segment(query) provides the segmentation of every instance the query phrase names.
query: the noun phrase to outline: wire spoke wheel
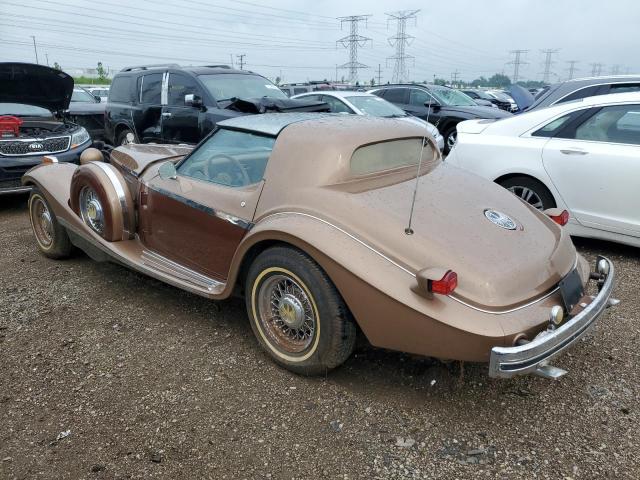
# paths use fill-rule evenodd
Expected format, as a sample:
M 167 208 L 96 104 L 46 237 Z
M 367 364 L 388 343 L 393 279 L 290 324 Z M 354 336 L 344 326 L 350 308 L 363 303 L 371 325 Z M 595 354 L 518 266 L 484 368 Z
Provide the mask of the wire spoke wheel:
M 279 273 L 270 276 L 263 281 L 258 290 L 258 319 L 270 343 L 289 354 L 301 354 L 312 345 L 317 328 L 317 319 L 308 291 L 292 278 L 284 274 Z
M 38 242 L 45 248 L 49 247 L 53 242 L 54 236 L 53 221 L 51 213 L 43 200 L 39 197 L 34 197 L 31 208 L 32 210 L 32 222 L 35 235 Z
M 539 210 L 543 210 L 543 202 L 539 194 L 533 190 L 527 187 L 515 185 L 508 188 L 512 193 L 521 198 L 535 208 Z
M 96 191 L 89 187 L 83 187 L 80 193 L 80 210 L 81 216 L 84 222 L 97 233 L 102 234 L 104 231 L 105 225 L 104 210 Z

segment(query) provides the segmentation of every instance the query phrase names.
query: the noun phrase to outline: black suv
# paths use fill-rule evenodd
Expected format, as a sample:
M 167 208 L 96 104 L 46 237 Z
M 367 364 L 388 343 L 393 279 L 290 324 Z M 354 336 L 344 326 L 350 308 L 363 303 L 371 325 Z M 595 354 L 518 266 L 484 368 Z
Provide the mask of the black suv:
M 235 70 L 223 65 L 211 66 L 183 67 L 173 65 L 154 65 L 125 68 L 114 77 L 109 93 L 105 114 L 105 126 L 106 138 L 117 146 L 131 142 L 186 143 L 196 143 L 203 139 L 215 126 L 217 122 L 234 116 L 273 111 L 329 111 L 325 103 L 289 99 L 279 88 L 267 79 L 255 73 L 244 70 Z
M 511 116 L 511 114 L 496 108 L 477 105 L 470 97 L 459 91 L 448 87 L 422 84 L 407 84 L 403 85 L 386 85 L 373 88 L 370 92 L 383 98 L 401 108 L 408 113 L 428 121 L 436 126 L 445 139 L 444 153 L 448 153 L 454 145 L 457 137 L 456 125 L 461 121 L 471 119 L 498 119 Z

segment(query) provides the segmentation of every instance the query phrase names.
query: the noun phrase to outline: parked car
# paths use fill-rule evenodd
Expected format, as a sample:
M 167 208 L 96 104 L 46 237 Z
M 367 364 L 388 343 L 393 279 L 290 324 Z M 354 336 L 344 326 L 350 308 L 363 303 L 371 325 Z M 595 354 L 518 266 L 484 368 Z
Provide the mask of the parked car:
M 471 98 L 456 90 L 442 86 L 419 84 L 411 84 L 409 85 L 387 85 L 373 88 L 370 92 L 375 94 L 394 104 L 410 114 L 429 121 L 435 125 L 445 138 L 445 145 L 444 152 L 448 153 L 455 143 L 456 139 L 456 126 L 461 120 L 480 118 L 492 119 L 507 118 L 510 114 L 497 109 L 477 105 Z
M 640 215 L 637 180 L 640 176 L 640 92 L 585 98 L 530 112 L 499 122 L 468 121 L 458 125 L 458 143 L 447 158 L 447 162 L 470 170 L 507 188 L 534 207 L 542 210 L 552 208 L 567 209 L 572 216 L 567 229 L 573 235 L 598 238 L 632 245 L 640 246 Z
M 27 192 L 30 187 L 23 186 L 20 180 L 23 174 L 32 167 L 41 163 L 44 155 L 55 154 L 61 162 L 78 162 L 81 152 L 91 145 L 90 136 L 85 128 L 69 121 L 64 115 L 70 101 L 74 84 L 72 76 L 45 66 L 23 63 L 0 63 L 0 194 Z
M 86 89 L 89 93 L 95 97 L 99 98 L 101 103 L 106 103 L 108 98 L 109 86 L 107 85 L 100 85 L 102 86 L 86 87 Z
M 338 90 L 341 85 L 334 84 L 324 81 L 310 81 L 312 82 L 281 84 L 279 87 L 287 96 L 291 97 L 305 93 L 317 91 Z
M 511 103 L 505 99 L 501 99 L 489 94 L 483 90 L 475 89 L 463 89 L 462 92 L 472 98 L 476 103 L 480 100 L 487 101 L 501 109 L 507 111 L 511 112 Z
M 630 92 L 640 91 L 640 75 L 620 75 L 618 76 L 592 77 L 588 78 L 574 79 L 552 85 L 544 88 L 542 92 L 538 93 L 533 104 L 527 108 L 527 111 L 535 110 L 557 104 L 594 96 Z
M 66 113 L 70 120 L 86 128 L 93 140 L 105 140 L 105 126 L 104 122 L 105 112 L 105 104 L 101 102 L 99 97 L 93 95 L 87 90 L 81 87 L 75 87 L 73 90 L 69 107 Z
M 507 92 L 499 90 L 487 90 L 486 94 L 492 97 L 501 102 L 510 104 L 507 110 L 513 113 L 518 112 L 519 108 L 517 103 Z
M 575 249 L 566 231 L 549 217 L 529 207 L 501 187 L 444 163 L 431 137 L 424 138 L 424 127 L 404 121 L 352 115 L 282 114 L 237 117 L 216 123 L 218 127 L 195 148 L 167 145 L 125 145 L 114 150 L 108 163 L 83 159 L 80 167 L 57 163 L 38 166 L 25 175 L 25 184 L 35 186 L 28 205 L 35 238 L 40 251 L 53 259 L 69 255 L 73 243 L 98 260 L 115 261 L 180 288 L 215 300 L 243 291 L 250 323 L 259 344 L 279 364 L 299 374 L 322 374 L 346 361 L 354 347 L 357 325 L 373 345 L 433 357 L 490 363 L 489 374 L 495 378 L 531 373 L 554 379 L 566 372 L 548 362 L 580 337 L 612 301 L 614 266 L 601 256 L 593 272 Z M 600 289 L 594 297 L 585 292 L 589 281 Z
M 132 142 L 188 143 L 196 144 L 212 130 L 218 121 L 242 115 L 279 111 L 327 111 L 329 107 L 320 103 L 289 99 L 278 87 L 262 76 L 247 70 L 235 70 L 223 65 L 211 66 L 187 67 L 171 65 L 150 65 L 125 68 L 113 77 L 106 108 L 106 136 L 115 146 Z
M 444 139 L 436 127 L 432 124 L 424 120 L 409 114 L 380 97 L 366 92 L 348 91 L 326 91 L 321 93 L 319 92 L 300 94 L 291 98 L 319 101 L 328 104 L 331 112 L 362 115 L 368 115 L 376 117 L 389 118 L 399 118 L 426 127 L 429 134 L 433 136 L 440 151 L 444 150 Z

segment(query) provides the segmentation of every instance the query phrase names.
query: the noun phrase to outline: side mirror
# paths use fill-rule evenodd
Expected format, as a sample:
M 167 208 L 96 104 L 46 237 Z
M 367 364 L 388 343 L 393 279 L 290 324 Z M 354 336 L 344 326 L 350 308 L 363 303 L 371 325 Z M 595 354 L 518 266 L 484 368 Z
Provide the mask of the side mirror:
M 162 180 L 172 179 L 173 180 L 177 179 L 177 171 L 175 166 L 173 162 L 167 161 L 160 166 L 158 171 L 159 175 Z
M 441 105 L 437 103 L 431 102 L 425 102 L 424 105 L 425 107 L 430 108 L 433 112 L 437 112 L 441 109 Z
M 94 98 L 98 104 L 99 103 L 101 102 L 101 97 L 97 95 L 94 95 Z
M 189 106 L 198 108 L 202 106 L 202 100 L 198 95 L 192 94 L 186 94 L 184 97 L 184 102 L 186 106 Z

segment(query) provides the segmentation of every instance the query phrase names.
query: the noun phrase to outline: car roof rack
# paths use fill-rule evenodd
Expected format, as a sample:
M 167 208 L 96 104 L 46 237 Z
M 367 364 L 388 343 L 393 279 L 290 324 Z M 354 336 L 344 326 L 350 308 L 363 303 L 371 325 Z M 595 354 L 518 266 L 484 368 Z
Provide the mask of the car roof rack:
M 172 64 L 154 64 L 134 66 L 130 66 L 126 67 L 121 70 L 123 72 L 138 70 L 144 70 L 156 68 L 175 68 L 179 67 L 179 65 L 174 63 Z

